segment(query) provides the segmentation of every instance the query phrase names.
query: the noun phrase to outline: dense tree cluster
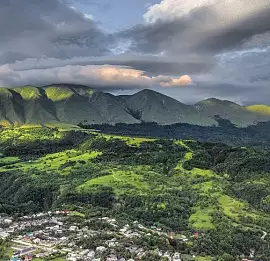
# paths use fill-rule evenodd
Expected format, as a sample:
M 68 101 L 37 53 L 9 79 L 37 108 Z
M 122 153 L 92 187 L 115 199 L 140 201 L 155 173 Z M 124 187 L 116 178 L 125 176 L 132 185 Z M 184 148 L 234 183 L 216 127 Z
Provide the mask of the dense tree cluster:
M 157 137 L 162 138 L 189 139 L 201 141 L 222 142 L 232 145 L 243 146 L 252 146 L 268 148 L 270 144 L 270 122 L 261 122 L 256 125 L 240 128 L 233 125 L 230 121 L 219 118 L 217 120 L 220 126 L 206 126 L 192 125 L 184 123 L 180 123 L 169 125 L 159 125 L 155 123 L 126 124 L 120 123 L 113 125 L 106 124 L 96 125 L 86 125 L 82 123 L 78 125 L 85 128 L 100 130 L 105 133 L 116 134 L 131 136 Z

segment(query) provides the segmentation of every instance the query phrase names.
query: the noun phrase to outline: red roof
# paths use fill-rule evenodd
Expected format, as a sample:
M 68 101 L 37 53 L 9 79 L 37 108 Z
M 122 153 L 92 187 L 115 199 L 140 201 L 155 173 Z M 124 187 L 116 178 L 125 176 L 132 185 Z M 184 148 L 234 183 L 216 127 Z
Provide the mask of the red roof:
M 200 237 L 199 236 L 199 233 L 197 232 L 196 232 L 192 235 L 196 238 Z

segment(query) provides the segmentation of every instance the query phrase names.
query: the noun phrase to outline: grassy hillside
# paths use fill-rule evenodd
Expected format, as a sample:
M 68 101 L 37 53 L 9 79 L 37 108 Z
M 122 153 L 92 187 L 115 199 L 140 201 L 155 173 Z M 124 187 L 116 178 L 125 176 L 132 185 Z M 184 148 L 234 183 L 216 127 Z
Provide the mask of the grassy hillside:
M 264 105 L 250 105 L 252 106 L 248 106 L 246 107 L 248 111 L 259 113 L 259 114 L 269 116 L 270 114 L 270 106 Z
M 154 225 L 162 227 L 164 231 L 190 236 L 196 230 L 201 236 L 190 245 L 183 245 L 184 251 L 215 257 L 228 253 L 233 256 L 249 253 L 250 248 L 255 249 L 258 256 L 269 253 L 269 235 L 262 239 L 263 232 L 270 233 L 270 203 L 269 199 L 270 189 L 270 155 L 268 151 L 258 151 L 247 148 L 235 148 L 222 144 L 206 143 L 184 140 L 165 140 L 107 135 L 92 131 L 49 128 L 18 128 L 1 130 L 0 143 L 1 158 L 0 163 L 0 212 L 11 214 L 21 214 L 57 208 L 67 208 L 88 215 L 107 215 L 133 221 L 137 220 L 148 226 Z
M 211 98 L 212 99 L 207 99 L 199 102 L 195 104 L 195 108 L 205 116 L 211 117 L 215 117 L 217 115 L 222 118 L 230 121 L 237 126 L 242 127 L 249 126 L 261 121 L 265 121 L 269 120 L 269 114 L 262 114 L 257 111 L 252 109 L 248 107 L 244 107 L 230 101 Z
M 212 118 L 206 117 L 195 109 L 194 107 L 184 104 L 172 98 L 151 90 L 143 90 L 128 97 L 122 97 L 125 101 L 124 103 L 132 115 L 138 119 L 144 122 L 156 122 L 162 124 L 171 124 L 179 122 L 201 125 L 205 126 L 217 125 L 216 121 Z

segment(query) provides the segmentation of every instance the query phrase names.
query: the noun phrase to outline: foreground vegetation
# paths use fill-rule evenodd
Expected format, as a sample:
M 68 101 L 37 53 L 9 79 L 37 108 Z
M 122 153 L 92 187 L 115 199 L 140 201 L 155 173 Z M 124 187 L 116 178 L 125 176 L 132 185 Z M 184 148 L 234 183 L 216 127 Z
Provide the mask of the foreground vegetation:
M 139 138 L 104 134 L 88 130 L 60 130 L 56 128 L 40 127 L 38 128 L 24 128 L 2 129 L 0 135 L 0 213 L 16 216 L 59 208 L 73 210 L 87 217 L 96 216 L 112 216 L 124 220 L 133 221 L 137 220 L 146 226 L 158 226 L 168 233 L 174 232 L 176 239 L 179 234 L 190 236 L 197 231 L 198 235 L 191 244 L 183 244 L 181 249 L 182 253 L 190 254 L 194 253 L 205 260 L 215 258 L 219 260 L 238 260 L 242 256 L 249 256 L 251 252 L 255 251 L 256 260 L 269 260 L 270 252 L 270 151 L 251 148 L 233 147 L 218 143 L 197 142 L 186 140 Z

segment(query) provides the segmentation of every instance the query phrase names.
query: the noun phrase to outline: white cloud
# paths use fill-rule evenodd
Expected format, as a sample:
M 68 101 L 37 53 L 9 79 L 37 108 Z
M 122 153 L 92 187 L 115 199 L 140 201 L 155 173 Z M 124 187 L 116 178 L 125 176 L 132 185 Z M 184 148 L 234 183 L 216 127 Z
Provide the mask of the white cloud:
M 163 87 L 171 87 L 184 86 L 193 84 L 193 81 L 189 75 L 184 75 L 178 78 L 171 78 L 167 81 L 161 81 L 160 85 Z
M 156 4 L 149 7 L 147 12 L 144 14 L 144 18 L 147 22 L 152 23 L 158 20 L 172 20 L 180 17 L 186 15 L 192 11 L 198 8 L 212 6 L 212 10 L 216 15 L 216 19 L 221 23 L 225 24 L 232 23 L 237 20 L 242 19 L 251 15 L 257 12 L 269 7 L 269 0 L 256 0 L 255 3 L 251 4 L 250 0 L 162 0 L 160 4 Z M 217 24 L 213 24 L 214 27 Z
M 95 20 L 94 16 L 90 14 L 84 13 L 83 15 L 85 19 L 91 20 Z
M 147 22 L 151 22 L 151 23 L 156 21 L 159 19 L 163 20 L 172 19 L 187 14 L 194 9 L 200 7 L 213 4 L 217 2 L 220 0 L 169 0 L 162 0 L 160 4 L 156 4 L 152 6 L 149 7 L 147 12 L 144 16 L 144 17 Z
M 0 84 L 3 86 L 15 86 L 26 85 L 30 83 L 34 85 L 45 85 L 55 83 L 66 83 L 81 84 L 95 87 L 108 88 L 112 87 L 117 88 L 129 87 L 132 88 L 137 87 L 141 88 L 166 87 L 171 86 L 186 85 L 191 83 L 189 76 L 183 76 L 179 78 L 175 78 L 162 75 L 154 76 L 150 76 L 144 71 L 135 69 L 127 66 L 99 65 L 65 65 L 60 67 L 37 69 L 19 69 L 14 70 L 8 65 L 0 66 L 0 73 L 1 79 Z

